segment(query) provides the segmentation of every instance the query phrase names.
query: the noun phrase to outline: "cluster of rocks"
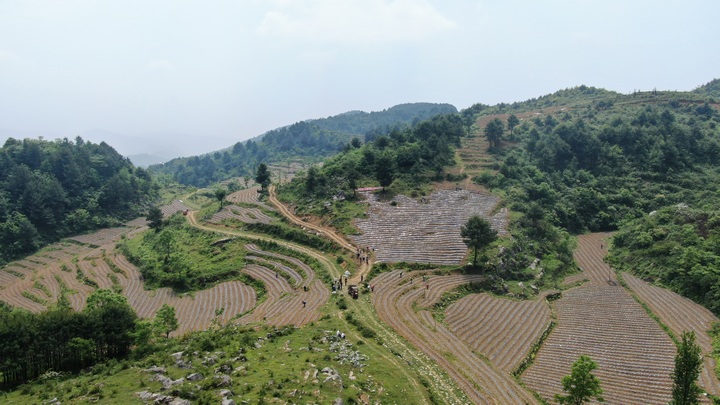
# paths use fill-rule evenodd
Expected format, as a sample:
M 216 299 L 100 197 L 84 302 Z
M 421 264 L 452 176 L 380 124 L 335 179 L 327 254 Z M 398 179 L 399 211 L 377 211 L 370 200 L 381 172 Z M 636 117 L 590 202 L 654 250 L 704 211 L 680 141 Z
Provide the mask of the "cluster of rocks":
M 165 367 L 153 366 L 143 371 L 154 374 L 151 380 L 161 382 L 161 391 L 168 391 L 187 382 L 195 383 L 207 379 L 202 373 L 194 372 L 185 377 L 174 380 L 166 375 L 167 371 Z M 222 401 L 222 405 L 235 405 L 235 401 L 231 398 L 234 394 L 228 388 L 232 386 L 232 379 L 230 375 L 234 370 L 227 364 L 222 364 L 214 370 L 211 386 L 215 388 L 222 388 L 219 392 Z M 184 399 L 168 395 L 147 391 L 137 392 L 137 394 L 144 403 L 168 405 L 188 405 L 191 403 Z M 184 358 L 184 352 L 178 352 L 171 355 L 174 360 L 177 367 L 184 369 L 192 369 L 192 361 Z M 225 356 L 225 352 L 215 352 L 214 354 L 202 356 L 201 364 L 205 366 L 213 366 L 218 364 L 220 358 Z M 238 356 L 232 359 L 234 361 L 247 361 L 243 353 L 240 352 Z M 194 352 L 192 356 L 201 357 L 198 352 Z M 199 390 L 201 387 L 197 385 L 194 387 Z
M 336 338 L 335 336 L 329 336 L 330 344 L 329 351 L 337 354 L 335 358 L 340 364 L 349 364 L 357 368 L 361 368 L 365 366 L 369 357 L 356 350 L 353 350 L 353 345 L 345 339 Z

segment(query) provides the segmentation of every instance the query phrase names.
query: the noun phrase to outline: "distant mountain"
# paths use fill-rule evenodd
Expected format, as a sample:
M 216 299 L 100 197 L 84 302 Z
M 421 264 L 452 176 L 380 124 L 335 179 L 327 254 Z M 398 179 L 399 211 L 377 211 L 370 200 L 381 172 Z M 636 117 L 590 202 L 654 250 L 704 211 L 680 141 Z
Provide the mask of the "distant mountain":
M 86 130 L 76 133 L 60 133 L 55 131 L 37 130 L 17 130 L 0 128 L 0 145 L 10 138 L 19 139 L 37 139 L 41 138 L 46 140 L 65 139 L 73 140 L 78 136 L 87 141 L 98 143 L 104 142 L 112 146 L 119 153 L 125 157 L 130 158 L 134 165 L 144 167 L 165 162 L 178 157 L 195 155 L 209 152 L 220 149 L 235 141 L 231 138 L 204 136 L 199 137 L 181 133 L 169 132 L 161 132 L 130 135 L 99 129 Z
M 388 131 L 394 127 L 405 126 L 442 114 L 457 113 L 457 109 L 449 104 L 411 103 L 400 105 L 378 112 L 353 111 L 322 119 L 307 120 L 269 131 L 262 135 L 244 142 L 238 142 L 229 148 L 206 154 L 185 158 L 174 159 L 164 164 L 150 166 L 149 170 L 156 174 L 161 173 L 170 175 L 180 183 L 202 187 L 214 182 L 237 176 L 251 176 L 259 163 L 273 163 L 295 159 L 299 159 L 309 163 L 317 162 L 342 150 L 354 137 L 364 141 L 366 134 L 379 131 Z

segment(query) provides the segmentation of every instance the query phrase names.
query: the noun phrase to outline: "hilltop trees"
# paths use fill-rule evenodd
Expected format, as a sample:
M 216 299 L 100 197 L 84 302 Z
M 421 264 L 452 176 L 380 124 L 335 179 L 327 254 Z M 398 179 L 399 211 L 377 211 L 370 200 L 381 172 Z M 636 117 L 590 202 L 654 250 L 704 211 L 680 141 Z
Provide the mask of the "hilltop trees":
M 74 142 L 65 139 L 52 142 L 33 139 L 17 140 L 9 138 L 0 150 L 0 242 L 0 263 L 31 252 L 44 244 L 52 242 L 67 235 L 117 223 L 120 219 L 128 219 L 141 215 L 145 205 L 157 196 L 157 187 L 146 170 L 134 166 L 105 143 L 95 144 L 83 141 L 79 136 Z

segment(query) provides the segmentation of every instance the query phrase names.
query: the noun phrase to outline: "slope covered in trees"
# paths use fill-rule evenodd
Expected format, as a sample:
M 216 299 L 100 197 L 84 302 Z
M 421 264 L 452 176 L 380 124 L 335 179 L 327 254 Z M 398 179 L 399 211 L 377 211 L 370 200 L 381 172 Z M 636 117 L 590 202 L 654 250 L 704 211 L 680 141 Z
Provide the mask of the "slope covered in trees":
M 77 137 L 74 142 L 66 139 L 53 141 L 29 139 L 22 140 L 8 139 L 0 151 L 0 263 L 34 251 L 40 246 L 65 236 L 119 223 L 119 219 L 127 219 L 139 215 L 145 204 L 157 196 L 157 189 L 149 173 L 141 168 L 136 168 L 106 143 L 94 144 Z
M 560 97 L 561 104 L 548 104 L 543 110 L 534 111 L 525 103 L 487 108 L 480 115 L 491 116 L 514 114 L 524 117 L 511 136 L 506 133 L 501 147 L 494 151 L 500 163 L 497 172 L 488 170 L 474 179 L 481 184 L 507 193 L 511 209 L 524 214 L 523 219 L 532 230 L 532 222 L 548 222 L 574 233 L 620 230 L 614 238 L 611 260 L 615 269 L 628 271 L 672 289 L 720 313 L 718 284 L 720 277 L 718 270 L 717 211 L 720 183 L 720 115 L 717 102 L 709 96 L 718 81 L 714 81 L 693 92 L 652 92 L 627 95 L 609 94 L 587 98 L 575 91 L 563 91 L 564 95 L 576 93 L 577 98 Z
M 202 187 L 214 182 L 236 176 L 251 176 L 258 164 L 285 161 L 291 159 L 301 159 L 310 162 L 317 162 L 339 152 L 354 138 L 363 139 L 367 133 L 375 131 L 386 131 L 390 127 L 405 125 L 443 113 L 452 113 L 458 111 L 450 104 L 414 103 L 399 105 L 383 111 L 367 113 L 358 111 L 350 112 L 327 118 L 303 121 L 284 127 L 269 131 L 260 137 L 244 142 L 238 142 L 230 148 L 207 155 L 176 159 L 161 165 L 150 166 L 149 170 L 153 173 L 170 175 L 177 181 L 184 184 Z

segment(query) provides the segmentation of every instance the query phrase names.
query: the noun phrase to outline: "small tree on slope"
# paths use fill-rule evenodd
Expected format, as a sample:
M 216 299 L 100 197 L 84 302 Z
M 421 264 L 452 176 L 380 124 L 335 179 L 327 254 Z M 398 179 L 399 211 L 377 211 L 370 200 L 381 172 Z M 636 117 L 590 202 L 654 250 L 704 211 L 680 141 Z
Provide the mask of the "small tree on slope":
M 603 390 L 600 385 L 600 380 L 591 372 L 599 366 L 590 357 L 583 355 L 572 365 L 571 374 L 562 378 L 562 382 L 563 390 L 568 394 L 564 395 L 555 394 L 555 399 L 560 404 L 577 405 L 581 405 L 589 401 L 594 398 L 601 402 L 605 402 L 602 396 Z
M 672 374 L 673 382 L 672 400 L 670 405 L 693 405 L 699 403 L 698 396 L 702 392 L 696 382 L 698 378 L 703 361 L 700 348 L 695 341 L 695 333 L 686 331 L 682 335 L 681 341 L 675 359 L 675 368 Z

